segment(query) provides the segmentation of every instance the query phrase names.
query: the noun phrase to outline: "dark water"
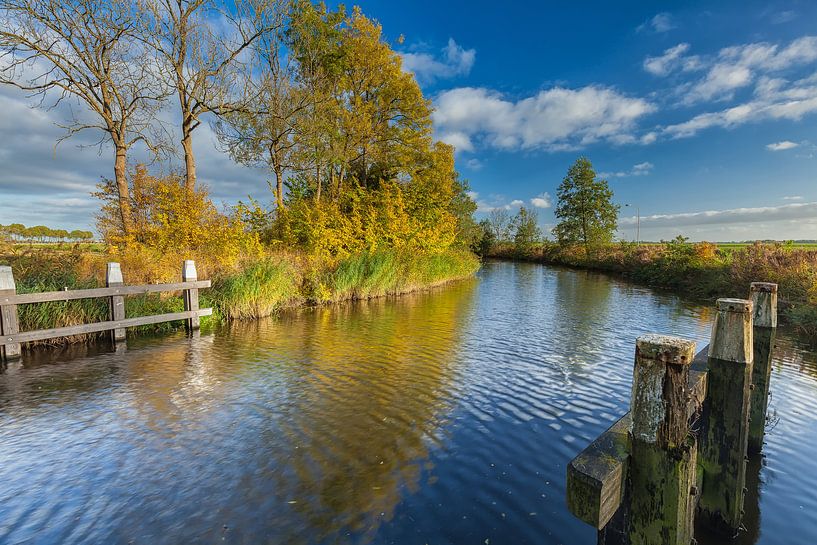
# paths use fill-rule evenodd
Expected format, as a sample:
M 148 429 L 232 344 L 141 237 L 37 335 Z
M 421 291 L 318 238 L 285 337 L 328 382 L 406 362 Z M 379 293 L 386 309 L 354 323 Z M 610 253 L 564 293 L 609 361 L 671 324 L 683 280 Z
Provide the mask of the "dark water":
M 127 352 L 77 350 L 34 355 L 0 374 L 0 543 L 317 543 L 484 544 L 595 543 L 594 531 L 570 515 L 565 506 L 565 463 L 627 410 L 635 337 L 646 332 L 672 333 L 707 342 L 711 317 L 709 309 L 598 275 L 530 265 L 487 264 L 477 278 L 426 294 L 293 313 L 190 339 L 182 335 L 132 341 Z M 817 357 L 782 332 L 779 337 L 772 379 L 771 414 L 764 459 L 751 463 L 746 528 L 739 543 L 817 544 Z

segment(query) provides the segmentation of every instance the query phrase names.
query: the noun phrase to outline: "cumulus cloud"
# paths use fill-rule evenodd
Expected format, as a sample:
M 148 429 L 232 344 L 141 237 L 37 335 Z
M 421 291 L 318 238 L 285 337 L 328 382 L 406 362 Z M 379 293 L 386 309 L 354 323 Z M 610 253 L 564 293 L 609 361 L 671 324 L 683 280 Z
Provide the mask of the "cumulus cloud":
M 654 111 L 655 106 L 643 99 L 628 97 L 610 88 L 592 85 L 578 89 L 558 87 L 541 91 L 533 96 L 514 101 L 495 91 L 484 88 L 463 87 L 443 92 L 436 99 L 433 117 L 438 138 L 454 146 L 461 151 L 471 151 L 478 145 L 507 150 L 532 149 L 563 150 L 576 148 L 596 141 L 608 141 L 614 143 L 626 143 L 638 141 L 632 133 L 638 119 Z
M 786 141 L 782 141 L 768 144 L 767 143 L 766 148 L 771 151 L 781 151 L 790 149 L 798 147 L 800 145 L 797 143 L 785 140 Z
M 479 193 L 474 191 L 469 191 L 468 194 L 477 204 L 477 212 L 489 213 L 495 210 L 511 210 L 516 209 L 524 205 L 524 201 L 518 199 L 514 199 L 509 201 L 502 195 L 491 195 L 486 199 L 481 198 Z
M 668 32 L 676 27 L 670 14 L 665 12 L 654 15 L 655 16 L 641 24 L 636 30 L 639 32 L 643 32 L 648 30 L 653 32 L 660 33 Z
M 814 219 L 817 214 L 817 202 L 810 202 L 806 203 L 794 203 L 771 207 L 741 208 L 670 214 L 663 214 L 644 216 L 640 219 L 642 227 L 679 227 L 705 225 L 770 222 L 792 220 Z M 622 225 L 631 225 L 636 223 L 636 218 L 623 218 L 618 222 Z
M 474 65 L 476 54 L 475 49 L 466 49 L 457 44 L 453 38 L 449 38 L 447 46 L 441 50 L 441 55 L 437 56 L 427 53 L 401 53 L 403 70 L 414 73 L 421 84 L 430 84 L 437 80 L 467 75 Z
M 635 165 L 629 170 L 625 171 L 607 172 L 603 172 L 599 173 L 599 177 L 604 178 L 620 178 L 636 176 L 645 176 L 650 174 L 654 167 L 653 163 L 647 162 L 643 162 Z
M 546 209 L 552 207 L 552 199 L 549 193 L 545 192 L 530 200 L 532 206 L 538 208 Z
M 466 161 L 466 167 L 471 170 L 476 171 L 480 170 L 483 166 L 481 161 L 475 158 L 471 158 Z

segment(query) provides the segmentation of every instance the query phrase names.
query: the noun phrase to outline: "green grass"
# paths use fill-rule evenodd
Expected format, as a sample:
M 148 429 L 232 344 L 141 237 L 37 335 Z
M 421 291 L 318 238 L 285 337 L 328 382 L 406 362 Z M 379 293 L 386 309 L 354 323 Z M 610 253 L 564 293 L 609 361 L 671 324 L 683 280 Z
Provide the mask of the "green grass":
M 246 319 L 268 316 L 285 306 L 290 305 L 300 299 L 300 275 L 294 265 L 287 260 L 266 259 L 250 265 L 234 275 L 214 279 L 211 289 L 202 295 L 202 304 L 212 304 L 219 317 L 227 319 Z
M 321 283 L 328 288 L 328 293 L 324 292 L 323 299 L 335 301 L 350 299 L 364 299 L 408 292 L 471 276 L 479 267 L 479 260 L 469 252 L 451 250 L 438 254 L 424 254 L 390 251 L 367 252 L 352 256 L 342 261 L 335 270 L 325 274 L 325 281 Z
M 429 254 L 388 251 L 362 253 L 348 258 L 328 268 L 322 263 L 280 255 L 249 263 L 234 272 L 223 273 L 212 278 L 212 288 L 200 290 L 200 306 L 214 308 L 213 321 L 257 318 L 271 315 L 283 308 L 307 302 L 320 303 L 393 295 L 433 286 L 472 275 L 479 268 L 479 260 L 471 252 L 451 250 L 440 254 Z M 98 279 L 82 278 L 77 271 L 83 270 L 79 253 L 33 252 L 2 260 L 12 264 L 19 293 L 29 293 L 96 288 L 101 286 Z M 21 331 L 48 329 L 109 320 L 108 298 L 97 298 L 22 305 L 18 307 Z M 183 311 L 181 294 L 153 293 L 125 297 L 126 317 L 162 314 Z M 184 325 L 182 320 L 127 329 L 129 335 L 170 331 Z M 44 341 L 37 344 L 62 344 L 66 342 L 81 342 L 100 337 L 100 333 Z M 208 324 L 205 317 L 201 325 Z

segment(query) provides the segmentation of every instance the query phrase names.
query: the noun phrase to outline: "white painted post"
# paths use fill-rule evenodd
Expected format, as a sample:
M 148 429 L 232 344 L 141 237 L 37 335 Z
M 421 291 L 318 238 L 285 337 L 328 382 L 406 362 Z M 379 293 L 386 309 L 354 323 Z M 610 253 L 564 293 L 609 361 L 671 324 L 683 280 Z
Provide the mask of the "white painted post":
M 16 304 L 3 304 L 3 297 L 12 296 L 16 294 L 16 285 L 13 275 L 12 270 L 10 266 L 0 266 L 0 333 L 8 335 L 19 333 L 19 324 Z M 0 351 L 0 355 L 7 359 L 15 359 L 21 357 L 21 346 L 19 343 L 4 345 Z
M 199 310 L 198 288 L 192 288 L 190 289 L 185 289 L 183 293 L 184 303 L 184 307 L 186 311 L 190 311 Z M 194 260 L 185 260 L 183 264 L 182 279 L 183 282 L 191 282 L 197 280 L 197 272 Z M 198 316 L 187 319 L 186 326 L 189 331 L 199 330 L 200 324 L 200 320 Z
M 116 262 L 108 262 L 106 272 L 106 287 L 113 287 L 123 286 L 124 282 L 120 264 Z M 125 312 L 124 297 L 121 295 L 115 295 L 110 297 L 109 305 L 110 311 L 110 320 L 117 321 L 125 319 Z M 126 332 L 125 328 L 116 328 L 112 330 L 113 342 L 116 344 L 126 339 Z

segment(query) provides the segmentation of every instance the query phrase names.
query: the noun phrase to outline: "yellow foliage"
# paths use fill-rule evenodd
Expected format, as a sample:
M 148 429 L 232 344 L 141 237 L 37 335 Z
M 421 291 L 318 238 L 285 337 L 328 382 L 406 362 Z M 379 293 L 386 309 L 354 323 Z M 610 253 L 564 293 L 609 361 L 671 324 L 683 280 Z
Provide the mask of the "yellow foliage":
M 151 176 L 143 166 L 138 166 L 132 176 L 131 204 L 135 230 L 130 237 L 123 236 L 118 219 L 114 186 L 110 183 L 101 183 L 97 194 L 104 202 L 98 221 L 98 227 L 113 254 L 128 263 L 129 269 L 142 279 L 149 281 L 165 280 L 170 271 L 176 272 L 182 259 L 196 259 L 200 274 L 205 270 L 213 271 L 232 268 L 243 258 L 258 258 L 263 252 L 257 234 L 248 232 L 244 223 L 239 217 L 226 215 L 218 211 L 210 199 L 206 188 L 199 187 L 191 191 L 185 188 L 177 176 L 159 178 Z

